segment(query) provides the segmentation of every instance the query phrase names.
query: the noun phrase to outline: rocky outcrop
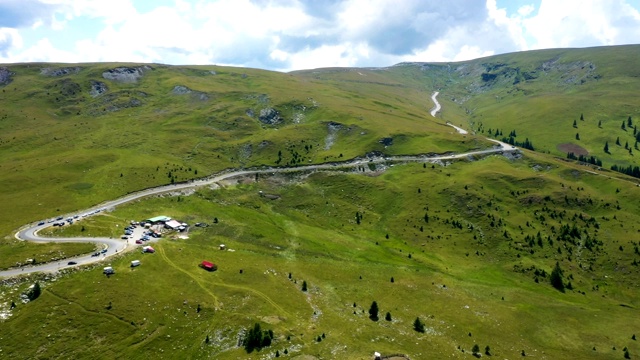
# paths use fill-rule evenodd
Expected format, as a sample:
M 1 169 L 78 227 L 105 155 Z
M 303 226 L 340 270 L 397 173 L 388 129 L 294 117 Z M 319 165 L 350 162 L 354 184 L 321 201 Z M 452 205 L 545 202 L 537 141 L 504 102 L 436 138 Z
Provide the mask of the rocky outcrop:
M 108 91 L 108 86 L 104 83 L 99 81 L 91 80 L 90 90 L 90 94 L 92 97 L 96 97 L 103 94 Z
M 120 111 L 125 109 L 143 106 L 144 102 L 140 99 L 147 97 L 146 93 L 139 91 L 120 91 L 113 93 L 108 93 L 93 101 L 89 107 L 88 114 L 95 116 L 103 115 L 107 113 Z
M 0 67 L 0 86 L 4 86 L 8 84 L 12 81 L 12 76 L 16 74 L 12 72 L 6 67 Z
M 386 137 L 379 140 L 379 143 L 383 144 L 385 147 L 390 146 L 393 144 L 393 138 L 389 137 Z
M 209 99 L 209 96 L 205 93 L 197 91 L 195 91 L 183 85 L 176 85 L 172 90 L 172 94 L 177 95 L 182 95 L 191 94 L 191 97 L 195 100 L 205 101 Z
M 57 77 L 63 76 L 71 74 L 76 74 L 80 72 L 81 68 L 79 67 L 65 67 L 61 68 L 45 68 L 41 69 L 41 74 L 46 76 Z
M 128 83 L 132 83 L 137 82 L 139 78 L 143 76 L 145 71 L 153 69 L 147 65 L 140 67 L 120 67 L 112 69 L 105 71 L 102 75 L 104 79 L 115 81 Z
M 53 82 L 44 87 L 49 90 L 53 90 L 54 94 L 57 94 L 69 97 L 69 96 L 73 96 L 78 95 L 82 92 L 81 86 L 77 83 L 73 81 L 70 78 L 60 79 Z
M 260 113 L 258 119 L 263 123 L 269 125 L 275 125 L 279 124 L 283 122 L 283 118 L 280 115 L 278 111 L 272 108 L 265 108 L 260 111 Z

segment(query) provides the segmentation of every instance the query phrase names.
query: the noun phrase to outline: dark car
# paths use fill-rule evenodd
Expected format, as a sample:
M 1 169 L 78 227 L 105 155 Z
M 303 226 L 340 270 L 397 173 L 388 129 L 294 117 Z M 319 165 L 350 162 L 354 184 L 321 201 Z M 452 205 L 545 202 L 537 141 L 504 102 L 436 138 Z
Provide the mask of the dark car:
M 74 261 L 69 261 L 67 265 L 75 265 L 78 263 Z
M 100 252 L 96 252 L 92 254 L 92 257 L 95 257 L 100 255 Z

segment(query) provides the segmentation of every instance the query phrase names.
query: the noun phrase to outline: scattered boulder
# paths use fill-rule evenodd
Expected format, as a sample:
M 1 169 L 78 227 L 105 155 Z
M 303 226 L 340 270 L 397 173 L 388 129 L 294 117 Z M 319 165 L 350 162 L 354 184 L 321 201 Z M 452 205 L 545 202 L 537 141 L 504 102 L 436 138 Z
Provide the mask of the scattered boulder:
M 389 137 L 386 137 L 379 140 L 379 143 L 383 144 L 385 146 L 391 146 L 393 143 L 393 138 Z
M 108 91 L 108 88 L 105 83 L 99 81 L 91 80 L 90 94 L 92 97 L 96 97 Z
M 104 79 L 122 82 L 129 83 L 137 82 L 137 80 L 143 76 L 146 70 L 151 70 L 152 68 L 146 65 L 141 67 L 119 67 L 114 69 L 110 69 L 102 73 Z
M 280 123 L 283 122 L 283 118 L 280 115 L 278 111 L 272 108 L 265 108 L 260 111 L 260 114 L 258 118 L 262 123 L 269 125 L 275 125 Z
M 61 68 L 45 68 L 41 69 L 41 74 L 46 76 L 57 77 L 63 76 L 71 74 L 76 74 L 80 72 L 81 68 L 79 67 L 65 67 Z
M 245 112 L 247 116 L 252 118 L 255 117 L 255 113 L 254 113 L 253 109 L 248 108 Z
M 12 76 L 16 74 L 12 72 L 6 67 L 0 67 L 0 86 L 3 86 L 9 84 L 12 80 Z

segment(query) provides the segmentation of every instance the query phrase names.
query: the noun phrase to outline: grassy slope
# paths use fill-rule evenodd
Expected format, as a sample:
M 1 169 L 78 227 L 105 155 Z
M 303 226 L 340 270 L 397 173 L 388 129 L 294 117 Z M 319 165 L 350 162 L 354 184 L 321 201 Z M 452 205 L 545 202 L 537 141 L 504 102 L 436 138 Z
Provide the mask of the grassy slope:
M 23 224 L 86 207 L 139 189 L 170 183 L 170 173 L 176 182 L 203 176 L 228 168 L 265 164 L 275 165 L 280 151 L 283 157 L 279 165 L 320 162 L 357 157 L 375 149 L 390 154 L 461 151 L 483 145 L 474 141 L 465 143 L 451 141 L 454 135 L 438 121 L 425 120 L 431 103 L 425 103 L 428 94 L 390 80 L 379 79 L 371 86 L 340 87 L 328 82 L 309 80 L 291 75 L 259 70 L 215 67 L 174 67 L 155 65 L 135 83 L 123 83 L 102 79 L 103 71 L 127 64 L 82 64 L 76 74 L 54 77 L 41 74 L 42 67 L 66 68 L 59 64 L 9 65 L 14 74 L 12 82 L 2 88 L 0 120 L 0 178 L 4 191 L 0 196 L 3 203 L 13 205 L 0 207 L 0 232 L 7 235 Z M 257 118 L 261 110 L 272 107 L 279 111 L 284 120 L 279 126 L 264 125 Z M 109 90 L 96 98 L 89 95 L 91 81 L 103 81 Z M 23 260 L 22 254 L 12 254 L 12 246 L 1 246 L 0 253 L 11 263 Z M 331 143 L 327 143 L 329 121 L 343 124 Z M 171 91 L 177 85 L 188 86 L 194 93 L 178 95 Z M 50 246 L 28 244 L 29 252 L 47 252 Z M 394 137 L 394 145 L 386 148 L 378 141 L 385 137 Z M 248 108 L 254 112 L 253 118 L 247 115 Z M 2 243 L 14 243 L 8 236 Z M 140 106 L 131 106 L 132 101 L 138 101 Z
M 407 354 L 412 358 L 442 357 L 467 358 L 457 347 L 469 352 L 474 343 L 491 347 L 493 354 L 502 358 L 518 357 L 522 350 L 544 359 L 619 357 L 626 345 L 634 355 L 640 348 L 630 337 L 639 330 L 632 320 L 637 306 L 637 268 L 630 263 L 640 258 L 633 249 L 637 244 L 627 234 L 638 233 L 638 189 L 622 182 L 570 168 L 561 163 L 533 156 L 528 160 L 509 160 L 499 157 L 431 169 L 418 164 L 395 166 L 376 178 L 355 173 L 317 173 L 302 182 L 286 177 L 266 178 L 221 190 L 203 190 L 189 197 L 157 198 L 116 210 L 108 220 L 123 225 L 131 218 L 165 213 L 190 222 L 220 220 L 219 224 L 190 232 L 188 240 L 162 240 L 155 255 L 130 254 L 112 261 L 118 275 L 106 280 L 97 268 L 66 276 L 47 287 L 41 299 L 18 307 L 13 317 L 3 324 L 7 354 L 16 355 L 14 343 L 34 340 L 39 346 L 21 346 L 20 356 L 48 358 L 75 356 L 82 358 L 98 353 L 133 358 L 153 354 L 162 358 L 257 358 L 287 349 L 291 355 L 308 354 L 324 358 L 367 359 L 372 351 Z M 235 346 L 240 330 L 258 321 L 276 333 L 274 346 L 249 356 Z M 576 289 L 563 294 L 553 289 L 546 278 L 535 279 L 531 265 L 549 273 L 557 260 Z M 557 239 L 560 224 L 575 224 L 585 231 L 575 244 Z M 217 273 L 206 273 L 196 266 L 204 258 L 220 264 Z M 365 314 L 373 300 L 379 302 L 381 319 L 375 323 Z M 410 328 L 417 315 L 426 322 L 427 334 L 418 334 Z M 546 242 L 530 247 L 523 239 L 540 231 Z M 603 243 L 591 252 L 583 247 L 587 233 Z M 259 191 L 282 196 L 276 201 L 258 196 Z M 128 262 L 139 258 L 144 265 L 131 271 Z M 573 217 L 596 218 L 599 228 Z M 309 282 L 309 293 L 300 292 L 301 280 Z M 355 222 L 355 211 L 364 215 L 360 225 Z M 234 252 L 216 250 L 223 242 Z M 393 322 L 382 320 L 387 311 L 392 314 Z M 546 235 L 555 239 L 553 247 L 547 244 Z M 452 221 L 462 222 L 462 230 L 452 226 Z M 209 346 L 203 342 L 208 334 L 213 341 Z M 324 333 L 327 337 L 320 343 L 315 339 Z M 550 216 L 565 212 L 562 219 Z M 204 309 L 196 314 L 197 303 Z

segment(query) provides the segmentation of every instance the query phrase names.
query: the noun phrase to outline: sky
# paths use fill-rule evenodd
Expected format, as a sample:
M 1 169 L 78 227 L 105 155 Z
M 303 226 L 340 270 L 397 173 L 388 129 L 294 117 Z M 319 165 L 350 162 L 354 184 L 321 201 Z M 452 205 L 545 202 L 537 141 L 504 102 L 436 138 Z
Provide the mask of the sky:
M 286 71 L 324 67 L 383 67 L 406 61 L 433 62 L 460 61 L 509 52 L 548 48 L 583 47 L 640 43 L 640 0 L 185 0 L 0 0 L 0 63 L 37 62 L 137 62 L 182 65 L 216 64 Z

